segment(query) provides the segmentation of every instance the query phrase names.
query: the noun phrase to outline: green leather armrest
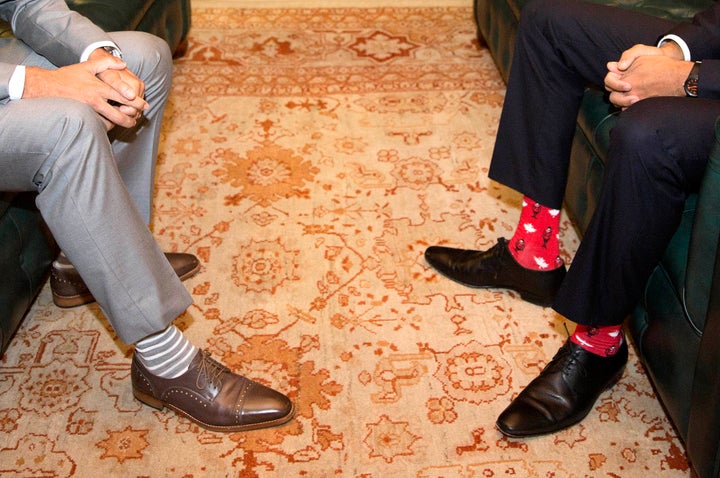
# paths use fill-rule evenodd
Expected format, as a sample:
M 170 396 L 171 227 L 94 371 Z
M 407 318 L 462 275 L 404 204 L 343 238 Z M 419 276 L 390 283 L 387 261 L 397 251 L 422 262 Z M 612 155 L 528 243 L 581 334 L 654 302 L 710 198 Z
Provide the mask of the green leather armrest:
M 720 129 L 720 118 L 716 124 L 716 144 L 712 151 L 699 196 L 690 252 L 686 284 L 691 285 L 686 292 L 688 304 L 695 302 L 702 304 L 702 297 L 706 298 L 707 308 L 703 310 L 699 304 L 688 313 L 695 326 L 700 327 L 702 337 L 696 364 L 691 399 L 691 407 L 688 427 L 687 444 L 690 459 L 700 477 L 720 477 L 720 450 L 717 445 L 720 441 L 720 350 Z
M 716 478 L 720 477 L 720 450 L 718 446 L 720 439 L 720 364 L 720 347 L 717 343 L 720 339 L 720 235 L 716 235 L 715 261 L 706 258 L 709 264 L 714 264 L 709 306 L 696 366 L 691 398 L 692 402 L 688 429 L 687 446 L 690 461 L 693 465 L 698 476 L 704 478 L 708 477 Z
M 707 169 L 699 193 L 688 253 L 687 269 L 685 278 L 684 303 L 689 319 L 694 327 L 701 333 L 705 328 L 705 321 L 708 311 L 708 303 L 711 293 L 714 260 L 720 233 L 720 119 L 716 124 L 716 141 L 708 162 Z

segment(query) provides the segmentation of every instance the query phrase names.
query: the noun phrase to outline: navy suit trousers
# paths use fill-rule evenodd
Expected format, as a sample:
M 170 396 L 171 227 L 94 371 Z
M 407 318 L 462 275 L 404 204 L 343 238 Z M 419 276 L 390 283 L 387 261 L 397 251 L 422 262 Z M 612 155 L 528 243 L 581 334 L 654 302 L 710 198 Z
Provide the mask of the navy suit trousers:
M 714 139 L 714 124 L 720 113 L 720 100 L 680 97 L 659 97 L 641 101 L 621 112 L 611 133 L 609 150 L 606 158 L 602 191 L 592 218 L 553 306 L 556 311 L 570 320 L 587 325 L 614 325 L 622 323 L 638 302 L 649 277 L 662 255 L 679 223 L 687 195 L 698 189 Z M 522 12 L 506 97 L 489 174 L 491 178 L 512 188 L 548 207 L 561 208 L 566 185 L 571 146 L 580 104 L 585 87 L 602 87 L 608 61 L 617 61 L 623 51 L 636 44 L 656 45 L 661 36 L 674 26 L 672 22 L 622 9 L 568 0 L 537 0 L 527 4 Z

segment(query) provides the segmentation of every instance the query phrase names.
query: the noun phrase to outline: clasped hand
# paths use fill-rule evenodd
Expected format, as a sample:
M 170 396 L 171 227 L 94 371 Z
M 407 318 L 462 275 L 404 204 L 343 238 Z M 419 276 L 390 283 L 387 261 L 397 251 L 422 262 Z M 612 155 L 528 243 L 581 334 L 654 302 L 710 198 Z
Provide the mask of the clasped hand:
M 683 85 L 692 67 L 692 62 L 682 60 L 682 53 L 676 44 L 669 42 L 661 47 L 657 47 L 645 45 L 636 45 L 625 51 L 619 60 L 607 64 L 608 71 L 604 81 L 606 90 L 610 92 L 610 100 L 615 106 L 624 109 L 643 99 L 658 96 L 685 96 Z
M 44 97 L 61 97 L 73 99 L 90 105 L 100 116 L 108 131 L 116 125 L 127 128 L 134 127 L 142 114 L 150 106 L 144 99 L 144 83 L 131 72 L 123 61 L 102 50 L 97 50 L 92 53 L 87 61 L 53 70 L 31 67 L 26 68 L 26 78 L 23 98 Z

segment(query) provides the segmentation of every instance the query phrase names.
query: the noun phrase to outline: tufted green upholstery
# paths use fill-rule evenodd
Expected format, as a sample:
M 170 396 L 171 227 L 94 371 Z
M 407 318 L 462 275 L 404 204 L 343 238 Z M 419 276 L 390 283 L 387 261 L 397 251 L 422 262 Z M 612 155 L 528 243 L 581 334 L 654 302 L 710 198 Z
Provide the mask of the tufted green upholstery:
M 720 417 L 717 402 L 720 397 L 720 374 L 716 373 L 720 365 L 720 336 L 703 334 L 705 330 L 720 330 L 718 308 L 720 289 L 718 270 L 713 274 L 720 241 L 720 147 L 719 141 L 711 155 L 703 185 L 699 193 L 688 198 L 681 224 L 649 281 L 643 298 L 629 321 L 630 332 L 659 397 L 684 442 L 693 467 L 700 478 L 720 476 Z M 587 88 L 577 122 L 564 206 L 581 234 L 585 231 L 599 195 L 610 131 L 616 120 L 617 113 L 607 101 L 603 91 Z M 508 78 L 520 9 L 529 0 L 475 0 L 475 15 L 480 39 L 486 43 L 504 79 Z M 633 1 L 591 0 L 682 21 L 711 4 L 712 0 L 671 0 Z M 714 314 L 708 314 L 711 297 L 715 300 Z M 716 137 L 720 139 L 720 123 L 716 127 Z
M 54 244 L 34 206 L 34 194 L 0 192 L 0 357 L 3 354 L 12 336 L 33 300 L 46 280 L 50 263 L 56 251 Z M 176 54 L 182 54 L 190 24 L 190 0 L 67 0 L 68 5 L 86 15 L 106 30 L 138 30 L 150 32 L 165 39 Z M 6 24 L 0 24 L 0 36 L 11 34 Z

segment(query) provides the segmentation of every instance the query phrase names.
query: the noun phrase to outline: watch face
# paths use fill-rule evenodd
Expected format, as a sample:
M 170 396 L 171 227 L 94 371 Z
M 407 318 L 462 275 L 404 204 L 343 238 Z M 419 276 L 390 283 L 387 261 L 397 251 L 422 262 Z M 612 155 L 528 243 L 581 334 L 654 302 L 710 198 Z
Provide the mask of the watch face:
M 116 48 L 108 46 L 106 46 L 102 48 L 107 52 L 116 57 L 122 59 L 122 53 Z
M 687 96 L 693 97 L 697 97 L 698 93 L 698 85 L 699 71 L 701 62 L 695 62 L 691 71 L 689 75 L 684 84 L 684 90 Z

